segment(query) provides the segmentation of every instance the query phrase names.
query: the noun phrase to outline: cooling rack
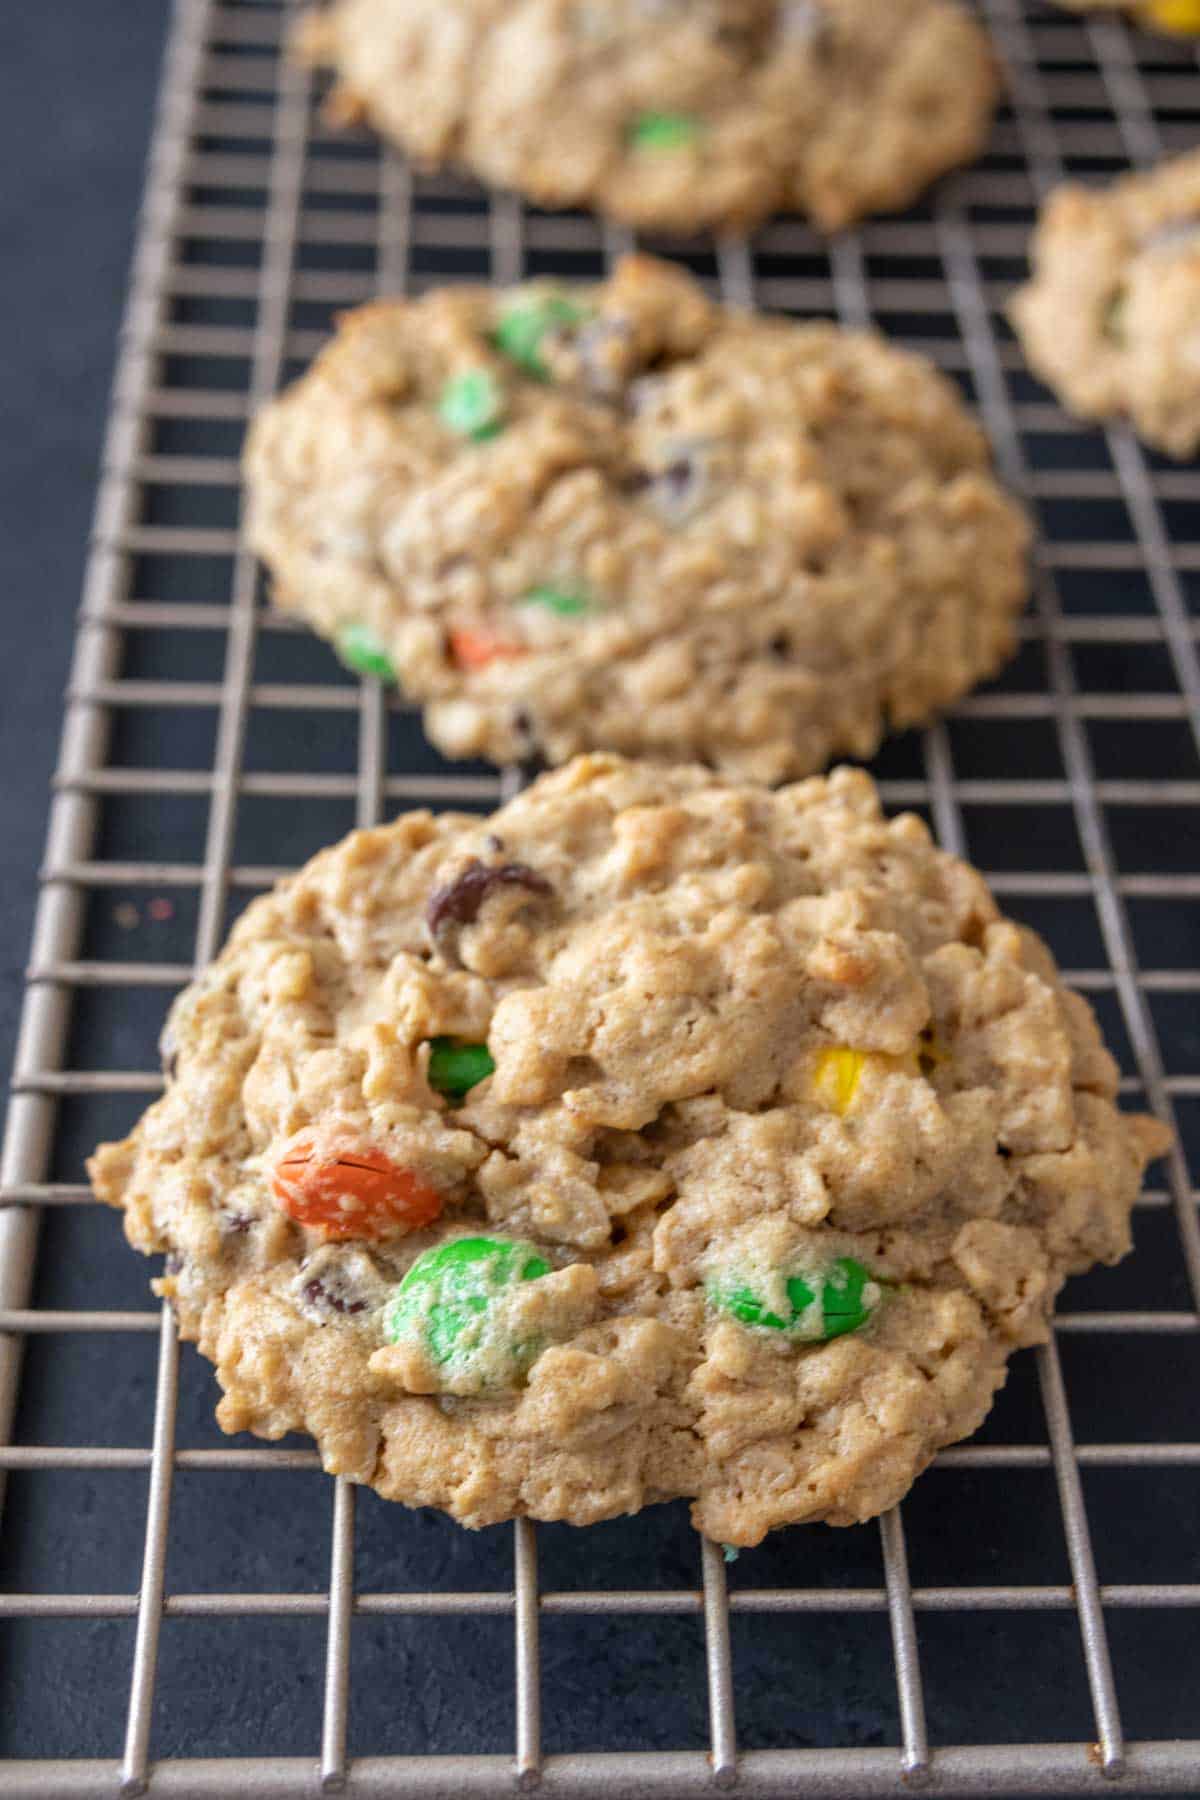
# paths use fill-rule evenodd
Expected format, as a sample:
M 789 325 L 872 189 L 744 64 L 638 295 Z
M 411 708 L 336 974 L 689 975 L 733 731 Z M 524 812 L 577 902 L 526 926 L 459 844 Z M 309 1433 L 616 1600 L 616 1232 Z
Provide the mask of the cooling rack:
M 565 1796 L 807 1795 L 1180 1793 L 1200 1789 L 1200 1432 L 1200 1238 L 1191 1165 L 1200 1153 L 1200 755 L 1200 468 L 1166 464 L 1121 430 L 1083 429 L 1028 376 L 1002 317 L 1039 197 L 1065 173 L 1102 177 L 1197 141 L 1200 71 L 1186 47 L 1002 0 L 985 9 L 1009 77 L 988 157 L 901 220 L 878 220 L 823 247 L 800 221 L 777 220 L 750 242 L 671 247 L 727 299 L 880 326 L 952 372 L 986 421 L 1004 477 L 1027 498 L 1040 526 L 1035 601 L 1010 671 L 927 733 L 892 740 L 875 764 L 888 804 L 922 811 L 947 845 L 979 862 L 1010 910 L 1046 933 L 1122 1059 L 1124 1097 L 1173 1122 L 1179 1144 L 1136 1212 L 1136 1256 L 1070 1287 L 1050 1346 L 1021 1358 L 980 1437 L 942 1455 L 903 1506 L 872 1527 L 788 1532 L 729 1567 L 674 1506 L 582 1533 L 521 1523 L 475 1536 L 323 1478 L 310 1446 L 222 1440 L 211 1423 L 212 1377 L 147 1297 L 143 1268 L 81 1186 L 82 1157 L 99 1136 L 121 1132 L 160 1085 L 152 1045 L 168 996 L 211 956 L 247 898 L 343 830 L 412 803 L 490 809 L 521 777 L 438 760 L 408 712 L 274 611 L 237 528 L 237 453 L 246 416 L 315 351 L 340 307 L 451 277 L 594 276 L 631 240 L 581 214 L 543 215 L 326 129 L 310 79 L 280 57 L 292 8 L 279 0 L 176 0 L 100 485 L 0 1174 L 0 1478 L 8 1484 L 0 1569 L 0 1795 L 492 1796 L 530 1787 Z

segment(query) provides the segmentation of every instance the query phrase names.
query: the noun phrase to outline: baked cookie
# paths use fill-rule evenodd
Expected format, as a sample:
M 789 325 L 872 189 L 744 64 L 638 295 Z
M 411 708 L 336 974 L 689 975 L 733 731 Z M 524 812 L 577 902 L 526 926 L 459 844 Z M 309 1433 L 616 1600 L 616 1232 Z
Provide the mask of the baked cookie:
M 952 0 L 657 0 L 337 0 L 329 9 L 309 16 L 297 40 L 302 57 L 336 69 L 333 115 L 345 121 L 364 117 L 427 166 L 461 165 L 491 184 L 520 190 L 540 206 L 589 206 L 642 229 L 680 232 L 750 226 L 778 208 L 805 210 L 823 230 L 836 231 L 867 212 L 903 208 L 937 175 L 980 154 L 997 92 L 992 56 L 983 30 Z
M 593 747 L 701 760 L 767 780 L 814 771 L 836 754 L 871 755 L 886 724 L 911 726 L 995 671 L 1015 647 L 1015 618 L 1027 592 L 1025 519 L 993 482 L 985 442 L 947 378 L 873 335 L 722 310 L 673 266 L 635 256 L 597 288 L 538 281 L 506 292 L 460 287 L 352 312 L 309 373 L 257 418 L 246 451 L 248 538 L 275 574 L 277 604 L 299 612 L 358 668 L 397 679 L 424 707 L 428 734 L 447 755 L 558 761 Z
M 1160 1125 L 1116 1110 L 1117 1072 L 1085 1001 L 1064 989 L 1041 941 L 1000 916 L 979 874 L 936 848 L 917 817 L 884 821 L 870 777 L 848 768 L 776 791 L 683 769 L 593 755 L 545 776 L 491 818 L 415 813 L 351 836 L 246 910 L 218 961 L 175 1002 L 165 1036 L 166 1091 L 125 1142 L 101 1147 L 90 1168 L 98 1197 L 122 1208 L 132 1244 L 169 1257 L 157 1290 L 174 1301 L 181 1331 L 216 1363 L 225 1430 L 314 1435 L 325 1466 L 409 1505 L 437 1505 L 473 1527 L 520 1515 L 585 1524 L 678 1495 L 692 1496 L 697 1527 L 735 1546 L 802 1519 L 850 1524 L 892 1505 L 939 1448 L 978 1427 L 1014 1348 L 1042 1341 L 1064 1277 L 1125 1253 L 1142 1165 L 1166 1145 Z
M 1200 35 L 1200 0 L 1057 0 L 1057 4 L 1073 12 L 1124 14 L 1141 27 L 1173 36 L 1189 37 Z
M 1200 444 L 1200 150 L 1160 164 L 1151 173 L 1121 177 L 1104 191 L 1066 183 L 1049 196 L 1032 241 L 1032 280 L 1013 297 L 1010 314 L 1031 367 L 1078 414 L 1092 419 L 1127 415 L 1144 440 L 1180 459 L 1194 454 Z

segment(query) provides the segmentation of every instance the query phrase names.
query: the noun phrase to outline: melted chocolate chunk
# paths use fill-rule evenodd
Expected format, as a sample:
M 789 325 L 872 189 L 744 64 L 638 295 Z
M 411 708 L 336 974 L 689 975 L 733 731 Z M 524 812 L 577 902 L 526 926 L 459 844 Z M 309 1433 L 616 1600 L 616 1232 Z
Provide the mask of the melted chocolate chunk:
M 664 506 L 669 510 L 678 511 L 686 508 L 696 480 L 696 467 L 691 457 L 681 456 L 675 459 L 660 472 L 657 481 Z
M 316 1307 L 325 1307 L 341 1315 L 353 1315 L 366 1310 L 368 1302 L 363 1298 L 351 1299 L 329 1287 L 318 1277 L 313 1277 L 304 1284 L 302 1294 L 305 1301 Z
M 697 443 L 693 449 L 679 449 L 660 469 L 635 469 L 627 481 L 626 488 L 630 494 L 641 494 L 668 523 L 680 523 L 702 504 L 714 485 L 705 446 Z
M 522 862 L 489 865 L 472 858 L 452 882 L 434 890 L 426 907 L 426 923 L 434 944 L 440 946 L 452 927 L 474 923 L 487 896 L 495 889 L 505 886 L 523 887 L 534 895 L 549 895 L 552 890 L 546 879 Z

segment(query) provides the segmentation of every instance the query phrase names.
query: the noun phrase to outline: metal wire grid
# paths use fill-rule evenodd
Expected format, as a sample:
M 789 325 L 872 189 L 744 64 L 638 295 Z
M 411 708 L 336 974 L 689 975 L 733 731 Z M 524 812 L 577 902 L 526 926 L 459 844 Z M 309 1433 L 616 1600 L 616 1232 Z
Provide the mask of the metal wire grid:
M 561 1795 L 694 1795 L 712 1784 L 744 1794 L 896 1794 L 907 1783 L 949 1793 L 1185 1792 L 1200 1786 L 1200 1741 L 1127 1742 L 1109 1653 L 1105 1609 L 1200 1607 L 1200 1583 L 1099 1583 L 1079 1470 L 1200 1466 L 1200 1442 L 1075 1444 L 1057 1343 L 1037 1353 L 1048 1443 L 957 1448 L 938 1460 L 953 1468 L 1054 1470 L 1066 1537 L 1071 1586 L 911 1586 L 900 1510 L 880 1521 L 883 1587 L 728 1589 L 720 1549 L 704 1541 L 698 1589 L 539 1592 L 535 1528 L 516 1524 L 511 1592 L 354 1592 L 354 1488 L 337 1481 L 327 1593 L 167 1593 L 164 1568 L 175 1470 L 315 1468 L 315 1453 L 265 1448 L 175 1451 L 178 1346 L 171 1313 L 34 1309 L 29 1303 L 40 1209 L 87 1205 L 83 1188 L 44 1181 L 62 1097 L 153 1093 L 157 1074 L 69 1066 L 72 1001 L 81 990 L 181 984 L 191 965 L 80 958 L 88 896 L 134 883 L 196 891 L 195 967 L 216 953 L 231 899 L 283 871 L 237 860 L 237 808 L 244 797 L 349 802 L 363 825 L 396 803 L 493 803 L 515 789 L 519 776 L 389 767 L 387 702 L 379 686 L 256 681 L 256 640 L 293 627 L 261 607 L 255 568 L 235 527 L 153 522 L 153 498 L 179 484 L 235 490 L 233 458 L 162 449 L 163 421 L 240 423 L 321 340 L 302 315 L 445 276 L 457 257 L 499 281 L 627 245 L 627 234 L 580 218 L 532 216 L 508 196 L 465 208 L 458 183 L 414 177 L 391 153 L 318 156 L 309 79 L 279 58 L 288 0 L 176 0 L 68 702 L 0 1182 L 0 1471 L 145 1468 L 149 1476 L 142 1576 L 137 1594 L 2 1594 L 0 1617 L 134 1616 L 136 1633 L 122 1761 L 0 1763 L 0 1794 L 295 1795 L 345 1789 L 362 1795 L 490 1795 L 539 1784 Z M 882 783 L 888 802 L 926 808 L 946 846 L 967 851 L 970 808 L 1066 807 L 1082 850 L 1077 867 L 999 870 L 992 885 L 1020 896 L 1089 896 L 1096 908 L 1106 966 L 1070 970 L 1075 984 L 1116 999 L 1138 1075 L 1125 1081 L 1164 1118 L 1200 1091 L 1197 1075 L 1168 1073 L 1148 995 L 1200 992 L 1195 969 L 1139 969 L 1130 901 L 1200 897 L 1200 873 L 1126 873 L 1112 847 L 1108 808 L 1177 808 L 1181 833 L 1194 826 L 1200 780 L 1097 778 L 1088 730 L 1093 720 L 1186 721 L 1200 735 L 1200 662 L 1184 583 L 1200 566 L 1200 533 L 1168 529 L 1173 509 L 1200 501 L 1200 470 L 1161 467 L 1122 429 L 1107 432 L 1107 465 L 1074 454 L 1077 428 L 1041 396 L 1012 399 L 1018 351 L 994 326 L 1005 287 L 988 266 L 1022 256 L 1030 204 L 1067 169 L 1149 160 L 1195 135 L 1196 67 L 1180 57 L 1142 67 L 1122 25 L 1027 23 L 1012 0 L 991 0 L 988 15 L 1009 74 L 1011 104 L 982 168 L 944 184 L 932 210 L 837 240 L 825 271 L 806 275 L 815 240 L 789 221 L 714 250 L 714 274 L 728 299 L 838 315 L 849 324 L 919 318 L 920 347 L 971 385 L 1008 481 L 1037 501 L 1123 503 L 1133 528 L 1128 542 L 1051 535 L 1040 545 L 1030 638 L 1045 647 L 1047 692 L 1000 691 L 969 700 L 955 719 L 1053 725 L 1062 777 L 977 780 L 956 772 L 951 725 L 924 734 L 920 773 Z M 151 1718 L 163 1617 L 304 1614 L 328 1620 L 320 1758 L 150 1761 Z M 347 1755 L 351 1633 L 356 1615 L 511 1615 L 515 1632 L 515 1755 L 351 1758 Z M 710 1752 L 541 1754 L 539 1623 L 544 1616 L 696 1613 L 705 1625 Z M 730 1613 L 887 1612 L 902 1731 L 899 1747 L 738 1751 L 730 1638 Z M 1076 1609 L 1096 1743 L 929 1745 L 916 1626 L 917 1612 Z M 150 1448 L 44 1447 L 12 1444 L 22 1346 L 30 1333 L 157 1332 L 158 1374 Z M 97 829 L 108 796 L 198 795 L 208 807 L 202 863 L 97 857 Z M 1066 1312 L 1058 1332 L 1194 1337 L 1200 1329 L 1200 1228 L 1181 1149 L 1143 1205 L 1174 1208 L 1192 1303 L 1176 1310 Z M 358 729 L 354 772 L 253 771 L 244 766 L 251 709 L 330 711 Z M 137 768 L 110 759 L 113 717 L 137 709 L 217 709 L 212 769 Z M 220 681 L 122 675 L 123 653 L 137 633 L 224 631 Z M 1078 645 L 1165 646 L 1174 680 L 1163 692 L 1080 691 L 1070 651 Z M 144 557 L 191 558 L 228 580 L 228 602 L 132 598 L 132 569 Z M 1064 606 L 1059 586 L 1074 571 L 1145 573 L 1152 611 L 1084 614 Z M 253 324 L 179 323 L 176 303 L 188 296 L 253 303 Z M 872 258 L 937 259 L 934 276 L 873 274 Z M 174 372 L 181 357 L 240 373 L 195 386 Z M 1029 432 L 1063 446 L 1048 469 L 1025 454 Z M 189 244 L 248 246 L 247 259 L 191 258 Z M 346 195 L 378 202 L 370 213 L 333 204 Z

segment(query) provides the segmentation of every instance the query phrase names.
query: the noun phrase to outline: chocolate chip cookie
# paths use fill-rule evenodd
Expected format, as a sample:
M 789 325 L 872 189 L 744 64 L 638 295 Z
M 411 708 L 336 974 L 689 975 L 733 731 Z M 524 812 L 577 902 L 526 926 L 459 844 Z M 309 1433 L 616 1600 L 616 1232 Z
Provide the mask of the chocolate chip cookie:
M 1163 162 L 1150 172 L 1122 177 L 1103 190 L 1068 183 L 1054 190 L 1045 204 L 1031 247 L 1032 279 L 1013 297 L 1011 316 L 1032 370 L 1057 391 L 1069 409 L 1091 420 L 1127 416 L 1144 440 L 1176 458 L 1191 457 L 1200 445 L 1200 150 Z
M 427 733 L 448 756 L 559 761 L 590 748 L 698 760 L 765 780 L 812 772 L 837 754 L 871 755 L 885 727 L 919 723 L 995 671 L 1014 649 L 1016 616 L 1027 594 L 1025 518 L 993 481 L 986 444 L 951 384 L 927 362 L 870 334 L 737 312 L 714 305 L 690 277 L 666 263 L 632 256 L 594 288 L 541 280 L 504 292 L 464 286 L 352 312 L 309 373 L 257 418 L 246 449 L 247 535 L 274 574 L 276 604 L 300 613 L 358 669 L 395 680 L 424 707 Z
M 1045 946 L 999 913 L 978 873 L 935 847 L 917 817 L 884 820 L 870 778 L 848 768 L 775 791 L 686 769 L 592 755 L 545 776 L 490 819 L 419 813 L 352 835 L 247 909 L 217 962 L 174 1003 L 165 1092 L 126 1141 L 101 1147 L 90 1170 L 100 1198 L 124 1209 L 127 1237 L 141 1251 L 170 1253 L 158 1288 L 218 1372 L 225 1430 L 313 1434 L 326 1467 L 409 1505 L 437 1505 L 473 1527 L 521 1515 L 583 1524 L 690 1495 L 698 1528 L 735 1546 L 802 1519 L 851 1524 L 894 1504 L 939 1448 L 977 1428 L 1016 1348 L 1044 1340 L 1065 1277 L 1123 1254 L 1143 1165 L 1166 1141 L 1156 1122 L 1116 1110 L 1117 1073 L 1086 1003 L 1063 988 Z
M 298 40 L 302 55 L 337 71 L 333 114 L 347 120 L 363 117 L 427 166 L 461 165 L 493 185 L 517 189 L 543 207 L 588 206 L 643 229 L 679 232 L 749 226 L 776 209 L 801 209 L 825 230 L 836 231 L 865 213 L 904 207 L 939 174 L 978 155 L 987 133 L 997 87 L 987 38 L 953 0 L 657 0 L 339 0 L 308 18 Z

